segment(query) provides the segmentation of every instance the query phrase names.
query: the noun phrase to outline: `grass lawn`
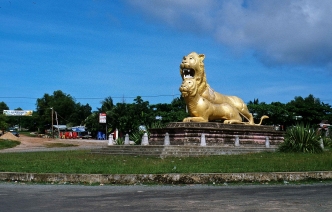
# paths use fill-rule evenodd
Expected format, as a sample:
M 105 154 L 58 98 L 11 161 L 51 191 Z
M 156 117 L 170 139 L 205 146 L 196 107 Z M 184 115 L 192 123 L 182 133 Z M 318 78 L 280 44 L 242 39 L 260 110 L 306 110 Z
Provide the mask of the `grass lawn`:
M 162 159 L 154 157 L 138 156 L 122 156 L 93 154 L 85 150 L 79 150 L 75 151 L 49 152 L 4 153 L 0 154 L 0 172 L 20 172 L 43 173 L 76 173 L 99 174 L 143 174 L 178 173 L 230 173 L 253 172 L 269 172 L 328 171 L 332 171 L 332 151 L 326 151 L 322 154 L 284 153 L 260 153 L 240 155 L 232 155 L 180 158 L 170 158 Z
M 8 140 L 4 139 L 0 139 L 0 151 L 1 149 L 12 148 L 20 144 L 20 142 L 18 141 Z M 1 163 L 0 165 L 1 167 Z

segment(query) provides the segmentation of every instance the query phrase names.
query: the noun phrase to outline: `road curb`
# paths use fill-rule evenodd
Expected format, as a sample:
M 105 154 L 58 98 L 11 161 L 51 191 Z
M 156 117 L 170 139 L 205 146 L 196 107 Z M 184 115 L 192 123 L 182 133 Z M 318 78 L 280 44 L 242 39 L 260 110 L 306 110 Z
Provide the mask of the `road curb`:
M 67 183 L 82 184 L 121 184 L 123 185 L 138 184 L 210 184 L 233 183 L 238 182 L 250 183 L 281 182 L 285 181 L 290 182 L 312 180 L 332 180 L 332 171 L 317 171 L 313 172 L 271 172 L 249 173 L 208 173 L 186 174 L 168 173 L 170 174 L 75 174 L 53 173 L 32 173 L 10 172 L 0 172 L 0 181 L 7 181 L 14 182 L 12 181 L 39 183 L 54 183 L 63 184 Z

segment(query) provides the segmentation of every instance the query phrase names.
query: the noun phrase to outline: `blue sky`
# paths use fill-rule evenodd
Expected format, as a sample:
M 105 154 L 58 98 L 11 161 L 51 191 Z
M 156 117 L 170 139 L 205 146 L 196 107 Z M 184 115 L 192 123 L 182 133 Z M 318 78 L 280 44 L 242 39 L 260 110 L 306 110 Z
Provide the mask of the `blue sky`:
M 88 103 L 95 111 L 105 97 L 111 96 L 115 103 L 125 101 L 130 104 L 136 96 L 140 96 L 151 104 L 160 103 L 170 103 L 173 98 L 180 96 L 179 88 L 181 83 L 179 72 L 179 65 L 183 56 L 193 51 L 205 54 L 205 68 L 208 82 L 213 89 L 223 94 L 238 96 L 247 102 L 258 98 L 260 102 L 279 102 L 286 103 L 298 96 L 307 97 L 310 93 L 325 103 L 332 104 L 332 12 L 332 2 L 328 0 L 207 0 L 203 1 L 181 0 L 115 0 L 111 1 L 103 0 L 40 1 L 36 0 L 0 0 L 0 71 L 2 76 L 0 86 L 0 101 L 4 101 L 11 109 L 36 109 L 36 99 L 60 90 L 73 97 L 82 104 Z

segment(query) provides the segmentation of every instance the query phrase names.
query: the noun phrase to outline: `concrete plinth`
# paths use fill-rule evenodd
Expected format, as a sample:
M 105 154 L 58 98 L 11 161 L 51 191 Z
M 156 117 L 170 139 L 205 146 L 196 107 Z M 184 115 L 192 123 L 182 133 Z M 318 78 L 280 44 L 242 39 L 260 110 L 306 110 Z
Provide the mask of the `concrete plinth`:
M 238 136 L 239 145 L 265 145 L 267 137 L 271 145 L 277 145 L 284 141 L 284 131 L 276 131 L 273 126 L 257 125 L 226 124 L 215 122 L 200 123 L 188 122 L 171 122 L 166 127 L 158 129 L 150 129 L 150 136 L 149 145 L 163 145 L 164 143 L 165 134 L 168 133 L 170 141 L 170 145 L 182 145 L 199 146 L 201 143 L 201 134 L 205 135 L 206 146 L 217 146 L 234 145 Z

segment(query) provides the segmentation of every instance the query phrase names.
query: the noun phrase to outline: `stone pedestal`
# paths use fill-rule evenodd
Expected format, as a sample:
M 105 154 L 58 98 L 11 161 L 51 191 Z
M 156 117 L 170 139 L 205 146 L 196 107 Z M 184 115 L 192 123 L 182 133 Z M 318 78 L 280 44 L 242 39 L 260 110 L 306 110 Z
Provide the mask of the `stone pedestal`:
M 125 138 L 124 145 L 130 145 L 129 135 L 127 134 L 126 133 Z
M 150 144 L 149 143 L 147 132 L 146 134 L 145 132 L 142 138 L 141 145 L 145 146 Z
M 150 136 L 149 145 L 164 145 L 165 134 L 168 133 L 170 145 L 180 145 L 199 146 L 201 143 L 201 138 L 202 134 L 205 134 L 206 146 L 225 146 L 229 145 L 233 146 L 238 136 L 239 145 L 265 145 L 266 139 L 268 138 L 270 145 L 277 145 L 284 140 L 284 131 L 276 131 L 273 126 L 257 125 L 226 124 L 215 122 L 200 123 L 188 122 L 171 122 L 166 127 L 158 129 L 150 129 Z

